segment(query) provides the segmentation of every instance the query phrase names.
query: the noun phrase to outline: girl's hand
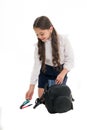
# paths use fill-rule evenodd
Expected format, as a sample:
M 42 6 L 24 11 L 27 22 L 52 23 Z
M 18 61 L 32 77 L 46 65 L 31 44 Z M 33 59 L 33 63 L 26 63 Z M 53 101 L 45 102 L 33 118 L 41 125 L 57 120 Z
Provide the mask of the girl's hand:
M 63 81 L 66 74 L 67 74 L 68 70 L 67 69 L 63 69 L 59 75 L 57 76 L 56 81 L 57 84 L 62 84 Z
M 57 85 L 58 84 L 62 84 L 62 83 L 64 79 L 65 75 L 60 73 L 57 77 L 56 80 Z
M 26 99 L 30 99 L 31 101 L 34 91 L 34 89 L 35 85 L 30 85 L 29 90 L 26 92 L 25 97 Z

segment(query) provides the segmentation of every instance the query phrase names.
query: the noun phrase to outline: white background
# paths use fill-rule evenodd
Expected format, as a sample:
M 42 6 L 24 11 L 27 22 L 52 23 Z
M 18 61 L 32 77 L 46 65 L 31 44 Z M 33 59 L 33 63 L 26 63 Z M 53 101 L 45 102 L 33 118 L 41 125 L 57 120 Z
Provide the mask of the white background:
M 86 46 L 87 42 L 87 18 L 86 20 L 87 14 L 87 7 L 86 0 L 42 0 L 44 1 L 38 0 L 31 0 L 33 1 L 25 0 L 0 0 L 0 126 L 0 130 L 30 130 L 28 129 L 36 130 L 34 129 L 43 130 L 47 129 L 52 130 L 59 130 L 57 129 L 66 130 L 74 130 L 76 129 L 87 130 L 86 119 L 87 121 L 87 94 L 86 90 L 87 84 L 86 86 L 87 77 L 86 72 L 87 74 L 87 60 L 86 62 L 87 48 Z M 43 105 L 38 106 L 34 111 L 33 106 L 22 110 L 20 110 L 19 107 L 25 98 L 25 94 L 28 88 L 29 84 L 30 77 L 34 60 L 33 57 L 34 49 L 34 45 L 37 40 L 32 26 L 34 21 L 36 17 L 40 16 L 45 15 L 50 18 L 58 33 L 67 35 L 72 45 L 75 57 L 75 65 L 71 72 L 68 75 L 68 82 L 67 84 L 71 87 L 73 95 L 75 99 L 74 106 L 74 110 L 63 114 L 49 114 Z M 34 105 L 34 102 L 37 97 L 37 85 L 35 91 L 32 102 Z

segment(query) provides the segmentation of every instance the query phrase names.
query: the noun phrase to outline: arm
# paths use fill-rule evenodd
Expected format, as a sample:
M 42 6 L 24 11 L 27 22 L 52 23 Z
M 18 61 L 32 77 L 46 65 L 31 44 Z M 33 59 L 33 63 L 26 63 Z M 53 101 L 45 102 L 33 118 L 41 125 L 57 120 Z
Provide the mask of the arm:
M 64 37 L 64 68 L 65 68 L 69 71 L 73 68 L 74 64 L 74 56 L 72 47 L 69 40 L 67 39 L 69 38 Z
M 72 48 L 69 41 L 66 37 L 63 37 L 62 41 L 63 49 L 63 65 L 64 63 L 63 69 L 57 77 L 56 80 L 56 82 L 60 84 L 61 83 L 62 83 L 65 76 L 73 67 L 74 65 L 74 57 Z
M 30 84 L 31 84 L 35 85 L 37 82 L 40 71 L 41 67 L 41 61 L 39 60 L 38 49 L 37 45 L 36 44 L 34 55 L 34 63 L 32 71 L 30 80 Z
M 39 73 L 40 73 L 41 63 L 39 59 L 38 53 L 38 49 L 36 45 L 34 55 L 34 64 L 33 69 L 31 75 L 29 88 L 27 92 L 26 93 L 25 98 L 28 99 L 32 99 L 32 97 L 34 93 L 35 85 L 36 85 Z

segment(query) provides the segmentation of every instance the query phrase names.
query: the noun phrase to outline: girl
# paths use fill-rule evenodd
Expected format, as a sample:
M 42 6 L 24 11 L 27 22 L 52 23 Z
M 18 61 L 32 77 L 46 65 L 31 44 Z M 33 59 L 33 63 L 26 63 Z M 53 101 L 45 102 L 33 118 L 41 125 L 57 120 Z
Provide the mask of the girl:
M 41 97 L 44 91 L 44 87 L 46 83 L 47 84 L 49 80 L 55 80 L 55 83 L 59 84 L 63 84 L 65 85 L 67 81 L 67 73 L 72 69 L 73 65 L 73 53 L 72 48 L 68 40 L 65 36 L 58 35 L 54 27 L 48 17 L 44 16 L 43 16 L 36 18 L 35 22 L 34 20 L 33 28 L 36 34 L 38 41 L 36 45 L 35 52 L 35 61 L 31 77 L 29 89 L 26 94 L 25 97 L 27 99 L 32 99 L 32 98 L 34 91 L 35 86 L 38 79 L 38 96 Z

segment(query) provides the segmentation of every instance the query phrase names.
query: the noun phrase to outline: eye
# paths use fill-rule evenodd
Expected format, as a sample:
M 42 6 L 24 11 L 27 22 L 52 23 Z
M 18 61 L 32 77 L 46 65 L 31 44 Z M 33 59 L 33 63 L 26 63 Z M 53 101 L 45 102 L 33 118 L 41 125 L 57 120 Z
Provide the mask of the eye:
M 42 36 L 45 34 L 43 33 L 39 34 Z

